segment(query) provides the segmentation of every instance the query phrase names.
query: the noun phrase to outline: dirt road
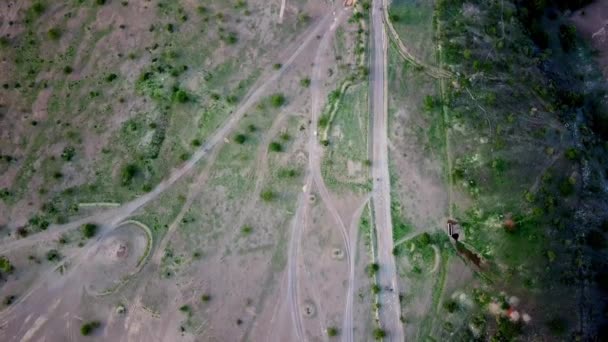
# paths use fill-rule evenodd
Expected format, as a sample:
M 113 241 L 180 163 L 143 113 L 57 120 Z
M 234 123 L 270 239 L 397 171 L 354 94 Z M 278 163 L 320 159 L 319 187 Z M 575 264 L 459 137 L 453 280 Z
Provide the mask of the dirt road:
M 372 199 L 377 237 L 377 258 L 380 268 L 378 275 L 379 286 L 384 289 L 388 286 L 389 290 L 383 290 L 379 296 L 380 307 L 379 312 L 381 325 L 387 334 L 387 341 L 404 341 L 404 331 L 400 319 L 401 314 L 399 296 L 398 277 L 394 258 L 392 253 L 393 247 L 393 236 L 390 203 L 390 183 L 388 154 L 387 119 L 387 101 L 386 92 L 387 82 L 386 78 L 387 72 L 387 38 L 383 23 L 383 17 L 382 0 L 377 0 L 373 2 L 372 13 L 371 36 L 370 42 L 371 46 L 370 84 L 372 139 L 372 166 L 373 188 Z

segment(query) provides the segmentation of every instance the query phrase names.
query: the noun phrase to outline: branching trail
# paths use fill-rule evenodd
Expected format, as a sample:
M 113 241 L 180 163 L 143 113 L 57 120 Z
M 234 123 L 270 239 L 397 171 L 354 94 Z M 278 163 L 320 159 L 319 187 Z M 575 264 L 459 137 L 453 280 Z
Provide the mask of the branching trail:
M 5 253 L 11 250 L 24 247 L 33 244 L 58 237 L 63 233 L 79 227 L 83 224 L 91 221 L 100 222 L 109 227 L 115 227 L 138 209 L 156 198 L 165 191 L 171 187 L 194 167 L 201 159 L 209 154 L 213 149 L 222 144 L 227 135 L 233 130 L 244 115 L 267 91 L 292 65 L 295 60 L 327 25 L 331 18 L 331 14 L 326 14 L 320 21 L 315 24 L 305 33 L 303 38 L 295 41 L 286 51 L 294 50 L 294 46 L 298 46 L 281 68 L 272 74 L 266 79 L 257 82 L 244 100 L 223 125 L 207 141 L 202 147 L 193 154 L 192 158 L 173 172 L 170 177 L 158 184 L 152 191 L 116 208 L 112 209 L 62 225 L 51 225 L 48 230 L 25 239 L 4 241 L 0 245 L 0 253 Z
M 369 201 L 369 196 L 367 196 L 352 216 L 350 223 L 350 244 L 353 248 L 350 255 L 349 276 L 348 288 L 346 298 L 346 304 L 342 328 L 343 334 L 343 341 L 350 342 L 354 341 L 353 309 L 354 291 L 356 282 L 355 275 L 356 258 L 357 252 L 356 254 L 359 236 L 359 224 L 362 213 Z
M 390 290 L 381 291 L 379 298 L 381 306 L 379 313 L 381 323 L 387 334 L 387 339 L 391 341 L 404 341 L 404 330 L 400 320 L 401 314 L 401 308 L 398 295 L 399 291 L 397 270 L 393 254 L 393 231 L 390 204 L 390 182 L 389 171 L 387 126 L 388 122 L 387 107 L 387 78 L 387 39 L 382 20 L 383 9 L 381 0 L 375 0 L 372 6 L 371 70 L 370 77 L 372 128 L 372 166 L 373 188 L 372 199 L 378 243 L 377 251 L 380 268 L 378 275 L 378 282 L 382 289 L 389 286 Z

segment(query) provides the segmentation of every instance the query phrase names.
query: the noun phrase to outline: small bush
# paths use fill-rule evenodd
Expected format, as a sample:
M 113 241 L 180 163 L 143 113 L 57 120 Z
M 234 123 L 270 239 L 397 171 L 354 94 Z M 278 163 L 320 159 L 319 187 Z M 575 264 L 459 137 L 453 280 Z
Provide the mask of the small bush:
M 192 310 L 191 309 L 188 305 L 184 305 L 180 307 L 179 310 L 183 312 L 188 313 Z
M 14 268 L 14 267 L 10 261 L 6 256 L 0 256 L 0 271 L 4 273 L 9 274 L 13 272 Z
M 237 43 L 238 42 L 238 38 L 236 33 L 232 32 L 229 32 L 225 39 L 224 39 L 227 44 L 233 45 Z
M 260 195 L 261 199 L 266 202 L 269 202 L 275 199 L 276 195 L 275 194 L 272 190 L 264 190 Z
M 374 339 L 379 340 L 384 338 L 385 336 L 386 338 L 386 333 L 383 329 L 379 328 L 375 328 L 373 332 Z
M 54 28 L 49 29 L 48 33 L 48 37 L 53 40 L 59 40 L 61 37 L 61 30 L 58 28 L 54 27 Z
M 44 12 L 46 8 L 44 4 L 40 2 L 37 2 L 32 5 L 32 10 L 36 15 L 40 15 Z
M 16 296 L 14 295 L 6 295 L 3 301 L 4 306 L 9 306 L 14 303 L 14 301 L 16 298 Z
M 373 284 L 371 288 L 371 290 L 373 294 L 377 294 L 379 293 L 381 289 L 380 288 L 377 284 Z
M 429 234 L 430 233 L 425 232 L 421 234 L 419 239 L 420 243 L 422 246 L 426 246 L 430 244 L 431 242 L 431 238 Z
M 207 294 L 203 294 L 201 297 L 201 301 L 205 302 L 209 302 L 211 299 L 211 295 Z
M 270 143 L 269 148 L 272 152 L 280 152 L 284 149 L 283 148 L 281 144 L 281 143 L 274 141 Z
M 329 337 L 333 337 L 337 336 L 339 332 L 337 328 L 333 326 L 326 328 L 326 332 Z
M 107 82 L 111 82 L 115 80 L 118 76 L 116 75 L 118 74 L 112 73 L 108 75 L 107 75 L 105 79 L 106 79 Z
M 130 184 L 135 176 L 139 173 L 139 167 L 135 164 L 129 163 L 131 164 L 128 164 L 124 167 L 123 168 L 121 172 L 121 184 L 125 186 Z
M 273 66 L 274 69 L 277 70 L 281 68 L 282 66 L 282 64 L 280 63 L 275 63 Z
M 90 223 L 86 223 L 82 228 L 82 232 L 84 237 L 88 239 L 94 237 L 96 234 L 98 226 L 96 224 Z
M 303 87 L 309 87 L 311 83 L 311 79 L 307 77 L 300 80 L 300 85 Z
M 66 74 L 71 74 L 73 72 L 73 68 L 70 66 L 66 66 L 63 68 L 63 72 Z
M 189 97 L 187 93 L 183 90 L 179 89 L 180 90 L 175 91 L 173 96 L 174 100 L 180 103 L 185 103 L 189 101 Z
M 234 138 L 235 142 L 238 144 L 242 144 L 246 142 L 247 138 L 248 137 L 244 134 L 237 134 Z
M 318 120 L 318 126 L 321 128 L 326 128 L 329 124 L 330 116 L 327 114 L 323 114 Z
M 46 253 L 46 257 L 48 261 L 57 261 L 61 259 L 61 255 L 60 254 L 57 250 L 53 249 L 51 249 Z
M 257 131 L 257 127 L 253 124 L 249 124 L 247 128 L 248 131 L 252 133 L 256 131 Z
M 450 313 L 452 313 L 458 310 L 459 306 L 457 302 L 453 300 L 450 300 L 444 303 L 444 308 Z
M 100 322 L 96 321 L 91 321 L 82 325 L 80 331 L 83 336 L 88 336 L 90 335 L 101 325 Z
M 66 161 L 71 161 L 73 158 L 75 154 L 75 148 L 72 146 L 66 146 L 63 150 L 61 156 L 62 159 Z
M 201 142 L 199 139 L 194 139 L 191 141 L 191 145 L 197 147 L 201 146 L 202 143 Z
M 251 226 L 247 225 L 246 225 L 241 228 L 241 233 L 244 235 L 248 235 L 252 233 L 253 229 Z
M 367 270 L 367 272 L 370 277 L 375 275 L 379 270 L 380 268 L 379 264 L 375 263 L 371 263 L 373 264 L 368 265 Z
M 280 135 L 280 139 L 284 141 L 289 141 L 291 138 L 292 137 L 288 134 L 290 133 L 285 132 Z
M 299 174 L 298 170 L 294 169 L 281 169 L 280 171 L 279 169 L 278 176 L 280 178 L 293 178 L 299 175 Z
M 593 228 L 586 236 L 586 244 L 595 250 L 601 250 L 606 248 L 607 244 L 606 239 L 604 235 L 600 230 L 594 229 Z
M 283 106 L 286 102 L 286 97 L 282 94 L 279 93 L 271 95 L 270 100 L 271 105 L 276 108 Z

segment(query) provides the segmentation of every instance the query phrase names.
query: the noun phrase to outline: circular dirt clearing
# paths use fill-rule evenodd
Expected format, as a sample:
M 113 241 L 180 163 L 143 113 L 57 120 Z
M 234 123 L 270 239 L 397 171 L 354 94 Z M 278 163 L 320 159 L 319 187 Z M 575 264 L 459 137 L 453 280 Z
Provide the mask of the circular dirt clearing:
M 145 255 L 148 242 L 148 238 L 145 232 L 138 226 L 131 224 L 126 224 L 117 228 L 97 242 L 88 256 L 81 279 L 87 286 L 90 291 L 99 294 L 110 291 L 115 288 L 128 278 L 128 276 L 137 271 L 141 258 Z

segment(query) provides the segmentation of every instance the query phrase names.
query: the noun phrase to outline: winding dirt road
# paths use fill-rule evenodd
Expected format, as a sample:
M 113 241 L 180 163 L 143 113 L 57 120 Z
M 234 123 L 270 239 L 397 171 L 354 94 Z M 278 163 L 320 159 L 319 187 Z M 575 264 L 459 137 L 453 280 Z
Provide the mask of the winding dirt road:
M 372 168 L 373 186 L 372 199 L 375 222 L 377 233 L 377 258 L 380 268 L 378 275 L 378 282 L 382 288 L 391 288 L 381 292 L 379 296 L 380 307 L 379 312 L 381 325 L 387 334 L 387 340 L 404 342 L 404 330 L 400 320 L 401 314 L 399 298 L 399 291 L 397 271 L 393 254 L 393 233 L 390 204 L 390 183 L 388 154 L 387 119 L 387 96 L 386 92 L 387 84 L 387 38 L 383 23 L 383 15 L 382 0 L 375 0 L 372 5 L 371 44 L 370 96 L 371 100 L 372 150 Z

